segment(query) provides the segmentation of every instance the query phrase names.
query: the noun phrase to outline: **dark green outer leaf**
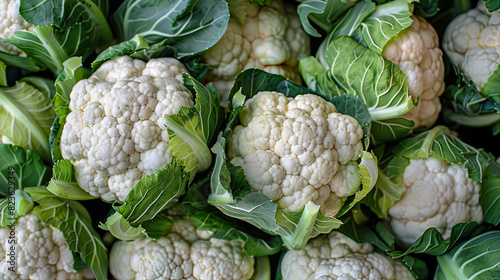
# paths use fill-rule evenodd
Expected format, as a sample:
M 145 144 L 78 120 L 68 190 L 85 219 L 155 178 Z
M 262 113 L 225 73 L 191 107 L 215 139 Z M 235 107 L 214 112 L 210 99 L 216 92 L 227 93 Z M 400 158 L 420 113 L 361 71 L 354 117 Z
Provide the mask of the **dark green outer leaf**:
M 49 26 L 38 26 L 34 32 L 22 31 L 16 32 L 13 37 L 9 38 L 5 42 L 14 45 L 26 53 L 27 57 L 32 57 L 38 64 L 44 66 L 57 76 L 63 69 L 63 62 L 69 58 L 75 56 L 81 56 L 85 59 L 93 52 L 97 44 L 95 36 L 97 37 L 96 26 L 85 23 L 80 23 L 62 31 Z
M 149 238 L 158 239 L 165 235 L 168 230 L 169 229 L 173 227 L 174 223 L 169 219 L 165 213 L 164 211 L 156 216 L 152 219 L 144 222 L 140 226 L 145 229 L 144 234 Z
M 395 239 L 394 235 L 381 223 L 383 222 L 377 222 L 373 231 L 369 226 L 362 224 L 357 224 L 353 218 L 354 217 L 350 214 L 343 217 L 342 220 L 343 224 L 337 231 L 347 236 L 355 241 L 359 243 L 370 243 L 374 245 L 380 249 L 386 251 L 394 249 Z
M 412 256 L 403 256 L 403 261 L 405 264 L 410 270 L 416 279 L 428 279 L 428 276 L 429 272 L 427 264 L 423 261 Z
M 490 223 L 494 225 L 500 225 L 500 168 L 499 164 L 492 159 L 488 167 L 485 171 L 483 182 L 481 184 L 481 194 L 479 200 L 480 205 L 482 205 L 484 221 Z
M 500 1 L 496 0 L 484 0 L 484 2 L 486 6 L 487 7 L 489 12 L 493 12 L 498 10 L 499 8 L 500 10 Z
M 200 53 L 213 46 L 222 37 L 226 30 L 229 19 L 229 9 L 226 1 L 221 0 L 209 1 L 192 0 L 188 1 L 178 0 L 161 1 L 157 0 L 152 1 L 146 0 L 126 0 L 118 9 L 113 16 L 113 20 L 120 40 L 128 40 L 137 34 L 141 35 L 150 43 L 156 43 L 166 39 L 168 44 L 176 50 L 179 57 Z M 164 11 L 170 11 L 165 14 Z
M 99 235 L 92 227 L 90 220 L 90 216 L 84 207 L 77 202 L 57 198 L 42 188 L 30 188 L 27 191 L 38 204 L 32 211 L 45 223 L 49 224 L 61 230 L 68 244 L 69 250 L 79 253 L 81 257 L 92 270 L 97 280 L 107 279 L 108 266 L 107 249 Z
M 51 175 L 51 168 L 45 165 L 38 154 L 37 154 L 31 150 L 26 151 L 21 147 L 8 144 L 0 144 L 0 196 L 7 196 L 11 195 L 8 190 L 10 186 L 16 189 L 24 189 L 22 188 L 46 185 L 50 179 Z M 8 167 L 13 167 L 13 170 Z
M 435 256 L 441 255 L 447 252 L 456 244 L 462 240 L 483 231 L 490 226 L 486 225 L 479 225 L 475 222 L 470 222 L 466 223 L 458 223 L 452 227 L 451 236 L 445 240 L 436 228 L 429 228 L 405 251 L 392 250 L 388 252 L 389 256 L 396 258 L 402 257 L 412 253 L 423 253 Z
M 271 74 L 259 69 L 246 69 L 237 76 L 233 85 L 229 93 L 228 99 L 232 101 L 238 91 L 244 95 L 246 100 L 252 97 L 261 91 L 272 90 L 277 91 L 288 97 L 294 97 L 300 94 L 314 93 L 313 91 L 292 82 L 283 76 L 274 74 Z M 229 102 L 228 107 L 230 111 L 234 111 L 235 107 L 232 102 Z
M 301 3 L 298 7 L 297 10 L 302 26 L 308 35 L 316 37 L 321 37 L 321 34 L 317 32 L 317 30 L 311 25 L 310 18 L 314 22 L 322 22 L 319 20 L 317 20 L 318 16 L 321 16 L 324 12 L 327 2 L 320 0 L 310 0 Z
M 439 11 L 439 5 L 438 0 L 420 0 L 414 5 L 415 9 L 414 14 L 424 17 L 431 17 L 436 15 Z
M 247 254 L 253 256 L 263 256 L 272 255 L 280 251 L 282 247 L 282 243 L 280 238 L 275 236 L 274 237 L 266 234 L 257 228 L 242 222 L 240 220 L 226 216 L 215 207 L 207 203 L 207 199 L 210 191 L 210 181 L 206 178 L 193 184 L 188 190 L 183 200 L 183 208 L 186 213 L 187 217 L 194 221 L 198 230 L 209 230 L 214 232 L 214 238 L 229 240 L 239 240 L 244 242 L 244 249 Z
M 498 231 L 489 231 L 465 241 L 457 246 L 447 254 L 437 257 L 439 265 L 434 280 L 440 280 L 463 279 L 497 279 L 500 274 L 499 260 L 500 242 L 500 232 Z
M 131 39 L 109 47 L 105 50 L 99 54 L 92 64 L 92 72 L 96 71 L 104 62 L 118 56 L 128 55 L 133 53 L 144 49 L 149 47 L 149 45 L 143 37 L 136 35 Z
M 376 146 L 382 143 L 388 143 L 395 142 L 399 139 L 401 139 L 410 134 L 414 126 L 414 122 L 401 116 L 402 117 L 398 117 L 381 121 L 372 121 L 371 126 L 370 133 L 370 137 L 372 145 Z
M 59 29 L 65 30 L 82 23 L 93 32 L 92 36 L 96 41 L 92 43 L 98 46 L 105 46 L 114 38 L 106 18 L 107 8 L 107 1 L 97 0 L 98 1 L 86 0 L 66 0 L 62 1 L 50 0 L 39 1 L 35 0 L 21 0 L 19 12 L 25 20 L 36 26 L 42 26 L 53 25 Z M 100 8 L 105 8 L 104 13 Z
M 116 205 L 112 206 L 133 226 L 136 227 L 140 225 L 144 222 L 153 219 L 164 210 L 174 205 L 185 191 L 189 177 L 183 170 L 173 159 L 170 164 L 153 174 L 142 177 L 140 180 L 136 181 L 126 198 L 124 202 L 121 206 Z
M 44 70 L 46 68 L 42 65 L 37 65 L 36 61 L 32 58 L 31 57 L 19 56 L 14 55 L 0 51 L 0 60 L 2 60 L 6 65 L 13 66 L 25 69 L 29 71 L 36 72 Z

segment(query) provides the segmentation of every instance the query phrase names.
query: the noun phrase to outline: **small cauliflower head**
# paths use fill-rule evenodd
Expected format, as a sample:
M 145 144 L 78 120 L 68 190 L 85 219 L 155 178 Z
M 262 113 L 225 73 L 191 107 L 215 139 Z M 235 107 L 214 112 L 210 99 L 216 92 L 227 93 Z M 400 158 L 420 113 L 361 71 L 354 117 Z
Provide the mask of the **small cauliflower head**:
M 23 30 L 28 31 L 33 31 L 35 28 L 35 26 L 29 23 L 20 15 L 19 11 L 20 5 L 20 1 L 16 0 L 0 0 L 0 17 L 1 21 L 0 26 L 0 39 L 8 39 L 12 37 L 15 32 Z M 18 56 L 23 54 L 23 52 L 13 45 L 4 42 L 0 42 L 0 51 L 6 52 Z
M 0 279 L 31 279 L 35 280 L 52 279 L 69 279 L 73 280 L 86 279 L 96 279 L 83 270 L 77 271 L 73 269 L 74 262 L 72 253 L 70 250 L 62 232 L 58 229 L 44 223 L 32 212 L 18 218 L 15 225 L 15 233 L 11 233 L 11 229 L 7 228 L 0 228 L 0 238 L 3 242 L 0 251 L 1 255 L 0 274 Z M 15 273 L 8 269 L 12 266 L 7 262 L 10 260 L 11 250 L 15 255 Z M 15 244 L 8 243 L 15 239 Z
M 439 98 L 443 93 L 445 88 L 444 77 L 444 69 L 443 54 L 439 46 L 439 38 L 434 28 L 424 18 L 417 16 L 412 16 L 413 21 L 410 27 L 404 30 L 389 42 L 384 49 L 382 55 L 397 65 L 408 77 L 408 90 L 413 100 L 419 98 L 418 105 L 403 116 L 415 121 L 414 128 L 424 127 L 432 127 L 437 120 L 442 107 Z
M 202 57 L 205 62 L 213 66 L 207 73 L 206 81 L 211 82 L 217 87 L 221 96 L 221 104 L 227 107 L 228 94 L 236 76 L 245 69 L 252 68 L 258 68 L 270 73 L 282 75 L 297 83 L 301 83 L 301 79 L 297 69 L 299 56 L 310 54 L 310 44 L 308 35 L 303 30 L 294 5 L 290 3 L 285 3 L 281 0 L 274 0 L 268 5 L 260 6 L 256 3 L 251 4 L 246 0 L 234 0 L 229 3 L 230 7 L 234 7 L 231 12 L 232 16 L 228 24 L 227 31 L 218 43 L 204 53 Z
M 228 157 L 232 163 L 242 167 L 253 191 L 260 191 L 272 200 L 285 212 L 298 212 L 308 201 L 319 205 L 323 216 L 334 216 L 340 209 L 347 197 L 355 193 L 361 184 L 361 177 L 357 161 L 361 157 L 363 132 L 358 122 L 352 117 L 338 113 L 334 105 L 315 95 L 310 94 L 289 98 L 278 92 L 264 91 L 257 94 L 246 102 L 244 109 L 238 114 L 242 124 L 235 127 L 228 146 Z
M 402 262 L 390 258 L 374 251 L 374 247 L 368 243 L 359 244 L 339 232 L 334 231 L 329 234 L 309 241 L 303 249 L 299 250 L 291 250 L 286 252 L 281 262 L 281 272 L 284 280 L 352 280 L 365 279 L 406 280 L 415 279 L 409 270 Z
M 388 211 L 391 227 L 397 239 L 407 246 L 413 244 L 428 228 L 435 227 L 445 239 L 450 237 L 452 227 L 457 223 L 475 221 L 482 222 L 482 209 L 479 203 L 480 189 L 481 187 L 479 183 L 469 178 L 467 170 L 462 165 L 445 163 L 434 157 L 430 157 L 426 159 L 410 159 L 410 164 L 406 168 L 403 175 L 403 183 L 405 190 L 400 200 L 395 203 Z
M 500 63 L 500 53 L 499 44 L 497 40 L 500 34 L 500 11 L 488 12 L 484 2 L 480 0 L 477 4 L 476 8 L 471 9 L 465 13 L 456 17 L 450 22 L 445 31 L 443 38 L 443 49 L 455 65 L 462 70 L 465 75 L 474 83 L 478 91 L 481 91 L 487 82 L 489 77 L 497 70 Z
M 106 62 L 90 78 L 79 81 L 72 89 L 69 106 L 71 113 L 67 116 L 61 138 L 61 151 L 64 158 L 71 160 L 75 167 L 76 178 L 81 188 L 93 196 L 109 201 L 118 200 L 123 201 L 136 181 L 145 175 L 150 175 L 167 165 L 172 159 L 164 116 L 175 114 L 183 107 L 190 107 L 194 105 L 192 93 L 183 85 L 182 73 L 187 73 L 187 69 L 175 58 L 163 58 L 151 59 L 148 63 L 122 55 Z
M 228 241 L 211 238 L 211 234 L 204 231 L 197 231 L 193 223 L 185 217 L 170 217 L 174 222 L 174 227 L 164 236 L 156 240 L 143 237 L 131 242 L 117 241 L 113 246 L 110 253 L 110 273 L 118 280 L 137 280 L 156 279 L 160 280 L 175 279 L 202 280 L 242 280 L 251 278 L 254 271 L 254 258 L 246 255 L 243 249 L 243 243 L 239 241 Z

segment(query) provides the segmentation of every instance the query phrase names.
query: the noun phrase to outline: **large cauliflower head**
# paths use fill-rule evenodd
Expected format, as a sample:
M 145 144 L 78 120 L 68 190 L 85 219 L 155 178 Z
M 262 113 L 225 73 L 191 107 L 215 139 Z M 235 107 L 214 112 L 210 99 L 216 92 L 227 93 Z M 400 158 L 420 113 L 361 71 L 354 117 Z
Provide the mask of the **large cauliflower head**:
M 140 60 L 125 56 L 115 58 L 105 63 L 89 78 L 78 82 L 71 91 L 69 108 L 72 112 L 67 116 L 61 138 L 61 151 L 64 158 L 71 160 L 75 167 L 76 178 L 80 186 L 91 195 L 110 201 L 118 199 L 123 202 L 135 181 L 146 175 L 152 174 L 167 165 L 172 159 L 169 143 L 168 131 L 164 124 L 164 116 L 175 114 L 183 107 L 190 107 L 194 105 L 193 97 L 182 81 L 182 74 L 188 70 L 175 58 L 163 58 L 153 59 L 146 63 Z
M 245 103 L 245 107 L 240 113 L 241 124 L 235 127 L 228 146 L 228 156 L 232 163 L 242 167 L 253 190 L 262 192 L 275 202 L 284 212 L 298 212 L 309 200 L 319 206 L 322 213 L 327 216 L 333 216 L 339 211 L 346 198 L 357 191 L 361 182 L 357 160 L 361 157 L 363 132 L 358 122 L 352 117 L 338 113 L 334 105 L 315 95 L 310 94 L 289 98 L 278 92 L 265 91 L 259 93 Z
M 258 68 L 270 73 L 282 75 L 297 83 L 301 83 L 301 79 L 297 68 L 299 56 L 310 54 L 310 44 L 308 35 L 303 30 L 294 5 L 290 3 L 285 3 L 281 0 L 274 0 L 268 5 L 260 6 L 256 3 L 251 4 L 246 1 L 230 1 L 230 5 L 236 5 L 233 12 L 226 32 L 219 42 L 202 55 L 204 61 L 215 67 L 208 71 L 206 80 L 213 83 L 218 89 L 222 99 L 221 104 L 227 106 L 228 94 L 236 76 L 245 69 L 252 68 Z
M 443 93 L 445 88 L 443 54 L 439 46 L 439 38 L 434 28 L 424 18 L 417 16 L 412 16 L 413 21 L 410 27 L 404 30 L 387 44 L 383 51 L 382 55 L 400 67 L 403 72 L 408 75 L 408 90 L 413 100 L 419 98 L 418 105 L 403 116 L 415 121 L 414 128 L 418 128 L 423 126 L 432 127 L 437 120 L 441 109 L 441 104 L 439 98 Z
M 445 31 L 443 39 L 443 48 L 454 64 L 461 69 L 466 76 L 474 83 L 480 92 L 491 75 L 497 70 L 500 63 L 500 50 L 497 42 L 500 32 L 500 11 L 488 12 L 484 2 L 480 0 L 475 8 L 468 11 L 456 17 L 450 22 Z
M 0 251 L 1 255 L 0 272 L 0 279 L 70 279 L 74 280 L 85 279 L 94 279 L 93 275 L 89 275 L 84 270 L 78 271 L 73 269 L 74 262 L 72 253 L 70 250 L 62 232 L 58 229 L 44 223 L 33 212 L 18 218 L 15 225 L 15 229 L 12 234 L 10 228 L 0 228 L 0 238 L 3 242 Z M 14 252 L 16 261 L 15 272 L 8 270 L 10 266 L 8 262 L 12 251 Z M 15 245 L 8 242 L 15 239 Z
M 171 217 L 174 222 L 174 227 L 164 236 L 157 240 L 142 237 L 131 242 L 118 241 L 113 246 L 110 253 L 110 273 L 118 280 L 133 279 L 137 280 L 148 279 L 179 279 L 202 280 L 216 279 L 225 280 L 239 280 L 250 279 L 254 272 L 254 258 L 246 255 L 241 241 L 226 241 L 213 238 L 205 232 L 197 231 L 191 221 L 184 217 Z
M 303 249 L 287 251 L 284 256 L 281 262 L 281 272 L 284 280 L 338 280 L 376 279 L 397 280 L 415 279 L 411 273 L 402 262 L 392 259 L 387 256 L 374 252 L 374 247 L 368 243 L 359 244 L 342 234 L 334 231 L 329 234 L 309 241 Z
M 0 0 L 0 17 L 2 20 L 0 23 L 0 39 L 6 39 L 11 38 L 15 32 L 23 30 L 29 31 L 33 31 L 35 28 L 35 26 L 29 23 L 20 15 L 19 11 L 20 5 L 20 1 L 6 0 Z M 0 42 L 0 51 L 6 52 L 15 55 L 21 55 L 24 53 L 13 45 L 6 43 Z
M 406 189 L 401 198 L 388 211 L 390 219 L 390 224 L 395 235 L 404 244 L 411 245 L 429 228 L 434 227 L 442 234 L 443 238 L 449 238 L 453 226 L 458 223 L 473 221 L 482 222 L 482 209 L 479 204 L 480 184 L 468 177 L 467 169 L 457 164 L 447 164 L 434 157 L 430 157 L 426 159 L 411 159 L 403 174 L 403 184 Z

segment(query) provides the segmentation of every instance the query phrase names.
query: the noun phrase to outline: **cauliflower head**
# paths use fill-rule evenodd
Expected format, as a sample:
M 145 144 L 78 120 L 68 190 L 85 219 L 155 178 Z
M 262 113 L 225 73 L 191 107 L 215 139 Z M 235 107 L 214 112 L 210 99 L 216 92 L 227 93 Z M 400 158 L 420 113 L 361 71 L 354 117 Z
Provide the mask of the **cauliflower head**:
M 20 5 L 20 1 L 6 0 L 0 0 L 0 19 L 2 19 L 0 23 L 0 39 L 6 39 L 11 38 L 15 32 L 23 30 L 29 31 L 33 31 L 35 28 L 35 26 L 29 23 L 20 15 L 19 11 Z M 6 52 L 15 55 L 20 55 L 24 54 L 23 52 L 13 45 L 6 43 L 0 42 L 0 51 Z
M 443 93 L 445 88 L 444 77 L 444 69 L 443 54 L 439 46 L 439 38 L 434 28 L 424 18 L 417 16 L 412 16 L 413 21 L 410 27 L 404 30 L 387 44 L 384 49 L 382 55 L 397 65 L 404 73 L 408 75 L 408 90 L 413 100 L 419 98 L 418 105 L 403 116 L 415 121 L 414 128 L 424 127 L 432 127 L 437 120 L 442 107 L 439 98 Z
M 71 113 L 67 115 L 61 138 L 61 151 L 64 158 L 71 160 L 75 167 L 76 178 L 81 188 L 93 196 L 102 198 L 109 201 L 116 200 L 123 201 L 136 181 L 145 175 L 152 174 L 167 165 L 172 160 L 167 129 L 164 124 L 164 116 L 175 114 L 183 107 L 190 107 L 194 105 L 192 93 L 183 85 L 182 76 L 188 70 L 175 58 L 162 58 L 152 59 L 147 63 L 124 55 L 106 62 L 89 78 L 79 81 L 72 89 L 69 106 Z
M 0 251 L 1 255 L 0 274 L 0 279 L 66 279 L 70 280 L 91 279 L 95 279 L 91 271 L 77 271 L 73 269 L 74 262 L 72 253 L 70 250 L 62 232 L 58 229 L 44 223 L 32 212 L 18 218 L 15 227 L 15 245 L 9 243 L 10 228 L 0 228 L 0 237 L 3 242 Z M 9 270 L 9 255 L 13 247 L 17 258 L 16 262 L 15 273 Z
M 355 193 L 362 182 L 357 161 L 361 157 L 363 132 L 358 122 L 352 117 L 338 113 L 334 105 L 315 95 L 310 94 L 289 98 L 280 93 L 271 91 L 263 91 L 248 100 L 239 115 L 242 124 L 235 127 L 228 145 L 228 157 L 232 163 L 242 167 L 253 191 L 259 191 L 265 194 L 285 212 L 297 212 L 310 201 L 318 205 L 324 216 L 334 216 L 340 209 L 347 197 Z
M 462 70 L 465 75 L 474 83 L 478 91 L 481 91 L 487 82 L 489 77 L 497 70 L 500 63 L 500 51 L 496 42 L 500 32 L 500 11 L 490 12 L 489 13 L 483 1 L 479 1 L 476 7 L 456 17 L 450 22 L 445 31 L 443 38 L 443 49 L 455 65 Z
M 297 83 L 301 83 L 301 79 L 297 69 L 299 56 L 310 54 L 310 44 L 308 35 L 303 30 L 294 5 L 290 3 L 285 3 L 281 0 L 274 0 L 266 6 L 260 6 L 256 3 L 251 4 L 247 1 L 230 1 L 230 6 L 235 5 L 237 11 L 232 13 L 226 32 L 219 42 L 202 55 L 203 60 L 214 67 L 208 71 L 206 80 L 213 83 L 218 89 L 221 96 L 221 104 L 227 107 L 228 94 L 236 76 L 242 71 L 249 68 L 258 68 L 270 73 L 282 75 Z
M 228 241 L 211 238 L 211 232 L 197 231 L 192 221 L 184 217 L 170 216 L 174 223 L 174 227 L 164 236 L 157 240 L 142 237 L 131 242 L 117 241 L 113 246 L 110 253 L 110 272 L 117 280 L 134 279 L 157 279 L 161 280 L 172 279 L 207 280 L 235 280 L 250 279 L 254 272 L 254 258 L 246 255 L 243 249 L 243 243 L 239 241 Z
M 303 249 L 287 251 L 284 256 L 281 263 L 281 271 L 284 280 L 338 280 L 376 279 L 397 280 L 415 279 L 409 270 L 402 262 L 390 258 L 374 251 L 374 247 L 368 243 L 359 244 L 342 234 L 334 231 L 329 234 L 309 241 Z
M 473 221 L 482 222 L 482 209 L 479 204 L 480 184 L 468 177 L 467 169 L 458 164 L 447 164 L 434 157 L 430 157 L 426 159 L 411 159 L 403 174 L 403 182 L 405 190 L 400 200 L 395 203 L 388 211 L 391 227 L 396 237 L 404 244 L 408 246 L 412 244 L 429 228 L 434 227 L 442 234 L 443 238 L 449 238 L 453 226 L 458 223 Z

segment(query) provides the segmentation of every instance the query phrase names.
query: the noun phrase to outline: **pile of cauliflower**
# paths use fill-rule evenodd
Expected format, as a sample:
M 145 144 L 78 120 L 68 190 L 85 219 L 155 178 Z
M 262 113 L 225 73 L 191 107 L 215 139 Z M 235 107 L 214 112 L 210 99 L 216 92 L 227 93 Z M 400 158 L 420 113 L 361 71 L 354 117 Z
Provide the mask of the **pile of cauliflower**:
M 361 157 L 363 132 L 357 120 L 349 116 L 338 113 L 334 105 L 315 95 L 310 94 L 289 98 L 278 92 L 264 90 L 245 102 L 245 107 L 239 114 L 241 124 L 235 127 L 228 146 L 227 155 L 233 164 L 242 167 L 253 190 L 262 192 L 272 200 L 285 212 L 298 212 L 308 201 L 319 205 L 323 216 L 334 216 L 340 209 L 348 197 L 357 191 L 362 181 L 357 160 Z
M 229 2 L 232 15 L 225 34 L 217 44 L 203 53 L 202 57 L 205 62 L 213 67 L 209 70 L 205 79 L 216 86 L 221 96 L 221 104 L 227 106 L 229 92 L 236 76 L 245 69 L 252 68 L 258 68 L 270 73 L 282 75 L 295 82 L 301 84 L 301 79 L 297 68 L 300 56 L 310 54 L 310 41 L 308 35 L 303 30 L 294 5 L 280 0 L 273 0 L 267 5 L 261 6 L 256 3 L 250 3 L 246 0 L 233 0 Z
M 76 178 L 80 187 L 93 196 L 109 201 L 123 201 L 136 181 L 146 175 L 153 174 L 172 161 L 167 128 L 163 116 L 176 114 L 183 107 L 190 107 L 194 105 L 193 97 L 190 91 L 184 86 L 182 76 L 187 70 L 180 61 L 173 58 L 163 58 L 151 59 L 148 63 L 122 55 L 106 62 L 95 71 L 90 78 L 79 81 L 71 91 L 69 108 L 71 112 L 66 118 L 61 139 L 61 151 L 64 158 L 71 160 L 75 168 Z

